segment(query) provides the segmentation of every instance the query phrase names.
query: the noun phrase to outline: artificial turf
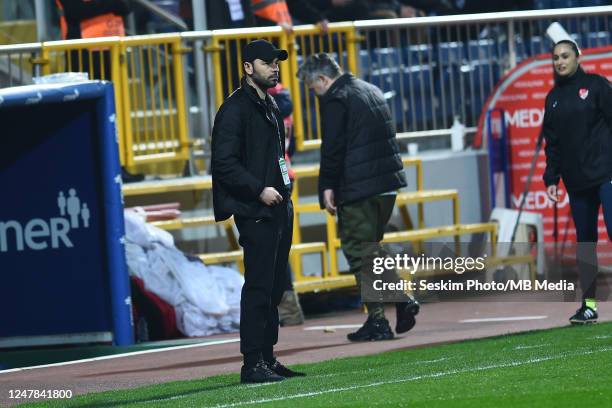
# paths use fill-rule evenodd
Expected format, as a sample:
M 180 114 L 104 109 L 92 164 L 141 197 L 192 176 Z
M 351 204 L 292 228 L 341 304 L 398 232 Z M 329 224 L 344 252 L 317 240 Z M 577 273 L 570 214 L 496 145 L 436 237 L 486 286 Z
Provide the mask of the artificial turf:
M 612 322 L 582 327 L 570 327 L 503 336 L 430 347 L 410 349 L 362 357 L 337 359 L 313 364 L 294 366 L 308 373 L 307 377 L 262 385 L 240 385 L 238 374 L 218 376 L 190 381 L 175 382 L 129 390 L 90 394 L 67 400 L 51 401 L 26 406 L 65 407 L 217 407 L 251 406 L 302 407 L 353 407 L 357 406 L 438 407 L 612 407 Z

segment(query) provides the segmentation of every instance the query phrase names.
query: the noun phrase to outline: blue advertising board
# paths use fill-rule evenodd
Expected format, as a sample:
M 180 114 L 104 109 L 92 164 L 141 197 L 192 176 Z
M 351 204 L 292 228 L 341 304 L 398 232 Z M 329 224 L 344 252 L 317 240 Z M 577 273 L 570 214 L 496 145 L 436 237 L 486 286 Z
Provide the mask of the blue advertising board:
M 0 158 L 0 181 L 2 199 L 0 205 L 0 348 L 4 344 L 15 345 L 15 339 L 46 338 L 52 343 L 62 338 L 99 339 L 101 334 L 112 333 L 112 341 L 118 345 L 133 344 L 130 291 L 123 245 L 124 233 L 120 170 L 116 132 L 113 88 L 109 82 L 88 81 L 74 84 L 37 85 L 0 90 L 0 120 L 2 124 Z

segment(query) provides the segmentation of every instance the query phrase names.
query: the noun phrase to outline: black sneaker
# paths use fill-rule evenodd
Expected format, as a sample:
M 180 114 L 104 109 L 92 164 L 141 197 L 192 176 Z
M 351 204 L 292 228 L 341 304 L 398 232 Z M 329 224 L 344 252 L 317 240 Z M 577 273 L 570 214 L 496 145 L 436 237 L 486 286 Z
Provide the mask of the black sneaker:
M 273 362 L 268 362 L 266 363 L 270 369 L 278 375 L 286 378 L 297 377 L 301 377 L 306 376 L 306 373 L 294 371 L 285 366 L 281 364 L 278 360 L 274 359 Z
M 598 316 L 597 312 L 583 303 L 580 309 L 579 308 L 576 312 L 569 320 L 571 324 L 586 324 L 593 323 L 597 322 Z
M 399 334 L 404 333 L 410 330 L 414 327 L 416 322 L 415 317 L 419 312 L 420 307 L 419 303 L 415 300 L 411 300 L 407 302 L 396 303 L 396 324 L 395 331 Z
M 279 375 L 269 368 L 267 364 L 262 360 L 261 360 L 256 363 L 256 365 L 250 368 L 242 367 L 241 372 L 240 379 L 241 383 L 262 383 L 282 381 L 285 377 Z
M 372 341 L 389 340 L 394 338 L 394 335 L 389 325 L 388 321 L 384 318 L 375 320 L 369 317 L 361 328 L 354 332 L 347 335 L 348 340 L 356 342 L 361 341 Z

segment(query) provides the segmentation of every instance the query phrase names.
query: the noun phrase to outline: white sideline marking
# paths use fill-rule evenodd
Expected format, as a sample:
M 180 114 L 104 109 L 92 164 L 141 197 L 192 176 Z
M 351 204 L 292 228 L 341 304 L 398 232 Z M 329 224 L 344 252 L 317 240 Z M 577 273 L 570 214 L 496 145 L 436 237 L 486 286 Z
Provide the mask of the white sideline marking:
M 317 375 L 309 376 L 311 378 L 326 378 L 340 376 L 340 375 L 345 376 L 355 374 L 364 374 L 364 370 L 354 370 L 352 371 L 347 371 L 335 373 Z M 412 362 L 404 364 L 404 366 L 409 366 L 426 364 L 435 363 L 448 360 L 451 358 L 445 357 L 441 358 L 432 360 L 419 360 Z M 369 372 L 374 370 L 370 368 L 365 371 Z M 275 384 L 273 383 L 267 383 L 270 384 Z
M 229 408 L 244 405 L 249 405 L 294 399 L 332 393 L 347 391 L 364 388 L 376 387 L 376 386 L 401 383 L 424 379 L 444 377 L 450 375 L 481 371 L 499 368 L 514 367 L 518 366 L 574 356 L 588 355 L 600 352 L 605 352 L 612 351 L 612 348 L 603 348 L 598 350 L 593 350 L 577 353 L 569 353 L 558 355 L 499 364 L 463 369 L 445 371 L 417 376 L 394 380 L 384 381 L 347 387 L 343 387 L 313 392 L 290 395 L 281 397 L 269 398 L 218 405 L 211 406 L 211 408 Z M 149 401 L 152 402 L 165 401 L 163 399 Z M 169 399 L 176 399 L 176 396 Z
M 529 346 L 525 345 L 521 345 L 514 347 L 515 350 L 530 349 L 534 348 L 538 348 L 545 347 L 550 345 L 550 343 L 546 343 L 546 344 L 533 345 Z
M 328 329 L 348 329 L 359 328 L 363 325 L 361 324 L 344 324 L 340 325 L 334 325 L 318 326 L 314 326 L 306 327 L 302 330 L 307 331 L 312 331 Z
M 513 317 L 508 317 L 490 318 L 472 319 L 468 319 L 460 320 L 459 323 L 470 323 L 491 322 L 517 321 L 532 320 L 546 319 L 549 316 L 515 316 Z
M 178 346 L 152 349 L 153 350 L 146 350 L 98 357 L 64 362 L 42 365 L 17 368 L 5 370 L 0 370 L 0 375 L 10 373 L 43 368 L 63 366 L 89 362 L 113 359 L 139 355 L 140 355 L 184 349 L 232 343 L 239 342 L 240 338 L 232 338 L 226 339 L 201 343 Z

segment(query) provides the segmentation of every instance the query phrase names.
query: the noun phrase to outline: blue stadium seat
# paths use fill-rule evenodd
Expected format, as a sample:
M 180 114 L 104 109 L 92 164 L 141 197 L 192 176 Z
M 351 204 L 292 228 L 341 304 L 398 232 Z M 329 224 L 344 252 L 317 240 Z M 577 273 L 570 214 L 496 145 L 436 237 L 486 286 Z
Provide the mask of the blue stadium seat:
M 595 47 L 602 46 L 610 44 L 610 32 L 595 32 L 593 33 L 588 33 L 587 37 L 586 44 L 582 44 L 587 47 Z
M 382 90 L 392 112 L 398 131 L 407 131 L 413 129 L 424 129 L 429 121 L 433 119 L 433 111 L 431 94 L 431 84 L 432 78 L 431 69 L 428 65 L 399 68 L 389 68 L 375 71 L 366 79 L 377 86 Z
M 408 127 L 406 130 L 414 128 L 421 130 L 429 128 L 428 124 L 432 121 L 434 114 L 432 84 L 433 80 L 432 75 L 432 68 L 428 65 L 408 67 L 402 71 L 402 76 L 403 86 L 402 105 L 404 108 L 404 114 Z M 403 128 L 403 120 L 398 121 L 398 129 Z M 416 123 L 411 123 L 414 121 L 413 117 L 416 117 Z
M 366 50 L 361 49 L 359 52 L 358 61 L 359 59 L 359 70 L 362 75 L 363 75 L 371 71 L 371 70 L 375 68 L 372 66 L 372 62 L 370 58 L 370 53 Z
M 533 56 L 541 54 L 550 52 L 550 46 L 552 42 L 546 38 L 538 37 L 532 37 L 529 44 L 530 48 L 530 54 Z
M 452 122 L 453 114 L 461 114 L 463 101 L 461 97 L 460 70 L 458 66 L 446 66 L 441 68 L 440 74 L 434 75 L 435 87 L 435 94 L 440 103 L 436 111 L 437 120 L 442 123 L 446 120 L 449 127 Z
M 437 57 L 434 51 L 432 46 L 428 44 L 421 44 L 417 45 L 412 45 L 401 49 L 403 63 L 407 66 L 422 65 L 426 64 Z
M 494 40 L 488 39 L 481 40 L 473 40 L 469 41 L 468 45 L 467 54 L 469 60 L 473 60 L 492 59 L 495 53 L 495 44 Z
M 468 112 L 468 118 L 474 117 L 477 119 L 484 103 L 494 88 L 495 85 L 499 79 L 498 70 L 494 67 L 490 65 L 489 61 L 484 60 L 474 61 L 468 66 L 462 67 L 462 74 L 464 78 L 464 86 L 466 98 L 466 104 Z
M 464 48 L 463 44 L 459 42 L 450 42 L 446 43 L 440 43 L 438 46 L 438 50 L 439 62 L 442 64 L 459 64 L 465 59 L 465 55 Z
M 400 66 L 400 56 L 395 48 L 376 48 L 371 50 L 371 54 L 372 64 L 375 69 L 380 69 L 398 67 Z

